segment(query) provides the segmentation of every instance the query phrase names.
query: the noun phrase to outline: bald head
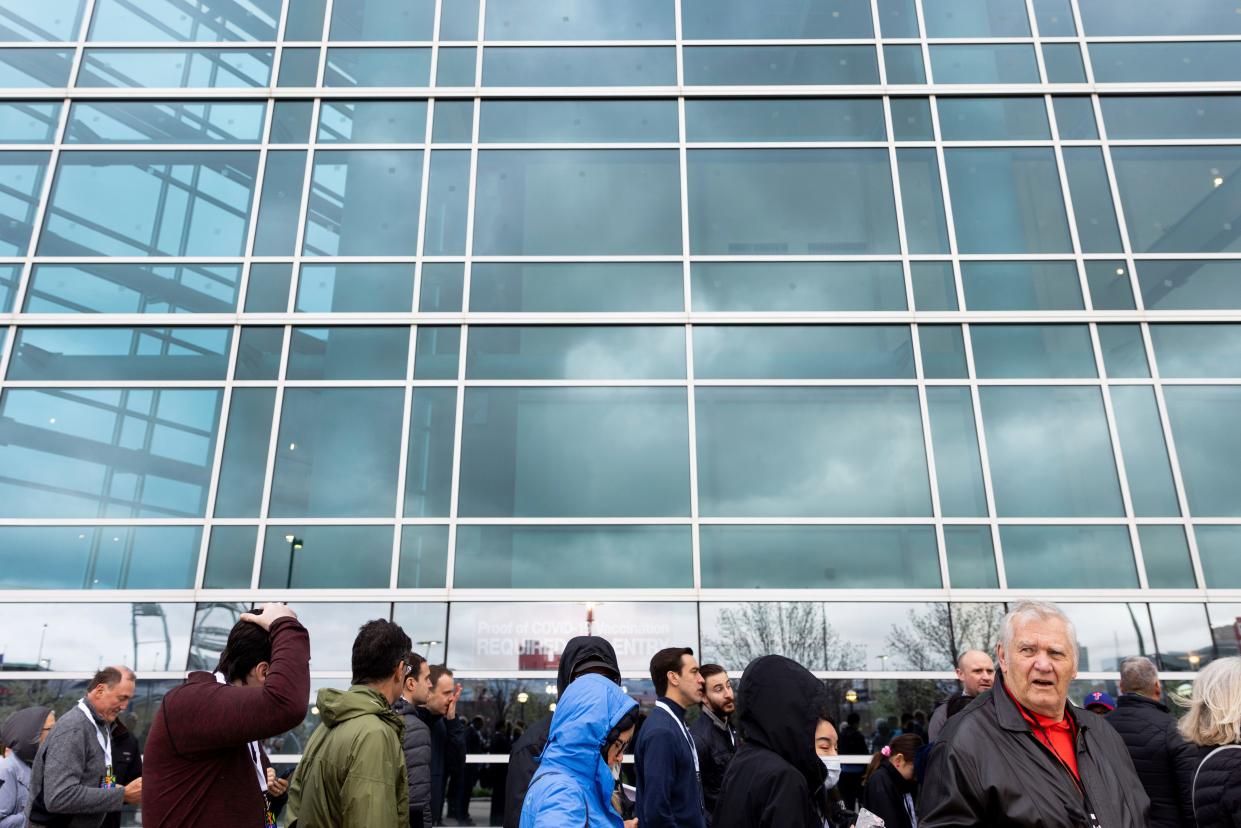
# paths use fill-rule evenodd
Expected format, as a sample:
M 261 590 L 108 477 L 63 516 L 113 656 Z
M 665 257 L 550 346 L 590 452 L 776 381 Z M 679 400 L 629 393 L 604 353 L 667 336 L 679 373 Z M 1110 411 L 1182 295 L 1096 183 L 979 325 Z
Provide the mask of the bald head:
M 971 697 L 977 696 L 994 685 L 995 668 L 991 656 L 984 652 L 977 650 L 969 650 L 961 654 L 957 660 L 956 673 L 963 686 L 963 695 Z

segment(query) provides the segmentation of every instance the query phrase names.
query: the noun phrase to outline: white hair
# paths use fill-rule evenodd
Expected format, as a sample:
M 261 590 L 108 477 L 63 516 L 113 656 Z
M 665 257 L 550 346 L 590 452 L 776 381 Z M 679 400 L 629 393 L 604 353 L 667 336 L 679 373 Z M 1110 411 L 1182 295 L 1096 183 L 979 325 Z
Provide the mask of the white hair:
M 1236 743 L 1241 740 L 1241 657 L 1228 657 L 1213 661 L 1200 671 L 1194 684 L 1192 699 L 1188 711 L 1180 723 L 1181 732 L 1187 740 L 1199 745 L 1209 747 Z
M 1143 656 L 1132 656 L 1123 660 L 1120 666 L 1120 676 L 1119 687 L 1122 693 L 1137 693 L 1145 695 L 1154 695 L 1158 687 L 1159 683 L 1157 668 L 1151 660 Z
M 1056 605 L 1049 602 L 1022 600 L 1013 605 L 1002 620 L 1001 641 L 1007 656 L 1011 650 L 1018 626 L 1029 621 L 1053 619 L 1060 621 L 1065 627 L 1069 642 L 1069 651 L 1075 665 L 1078 660 L 1078 644 L 1075 626 L 1069 617 Z

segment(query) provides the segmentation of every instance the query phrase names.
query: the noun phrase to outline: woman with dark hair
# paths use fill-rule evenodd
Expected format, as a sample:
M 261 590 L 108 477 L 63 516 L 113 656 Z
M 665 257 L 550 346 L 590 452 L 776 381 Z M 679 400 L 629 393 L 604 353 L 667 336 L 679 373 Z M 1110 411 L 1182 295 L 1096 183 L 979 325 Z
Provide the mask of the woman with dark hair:
M 634 822 L 625 823 L 613 804 L 612 798 L 624 751 L 632 739 L 639 716 L 637 703 L 608 678 L 593 673 L 576 678 L 566 689 L 553 715 L 548 740 L 522 806 L 519 828 L 633 828 Z
M 908 733 L 897 736 L 875 753 L 865 774 L 862 807 L 883 820 L 886 828 L 918 828 L 913 797 L 916 790 L 915 775 L 915 761 L 918 750 L 923 746 L 923 740 L 918 734 Z
M 55 716 L 50 708 L 41 706 L 21 709 L 11 714 L 0 728 L 0 740 L 9 753 L 0 763 L 0 828 L 23 828 L 27 824 L 25 814 L 27 805 L 31 767 L 38 749 L 55 723 Z

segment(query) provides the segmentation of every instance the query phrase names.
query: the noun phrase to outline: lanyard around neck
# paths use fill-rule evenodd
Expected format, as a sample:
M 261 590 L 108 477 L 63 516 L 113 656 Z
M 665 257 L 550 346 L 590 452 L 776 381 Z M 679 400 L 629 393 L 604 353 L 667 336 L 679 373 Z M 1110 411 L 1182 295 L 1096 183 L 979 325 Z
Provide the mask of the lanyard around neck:
M 656 707 L 666 712 L 674 721 L 682 733 L 690 749 L 696 775 L 700 772 L 698 755 L 691 736 L 688 729 L 677 715 L 673 712 L 669 706 L 662 701 L 656 701 Z
M 101 726 L 97 720 L 95 715 L 86 703 L 85 699 L 80 699 L 77 706 L 95 727 L 97 740 L 104 754 L 105 766 L 110 769 L 113 765 L 111 731 Z
M 260 791 L 266 793 L 268 789 L 265 770 L 264 770 L 261 759 L 262 755 L 258 742 L 254 741 L 247 744 L 249 756 L 255 769 L 259 785 Z M 227 685 L 225 678 L 221 673 L 215 671 L 214 676 L 217 683 Z

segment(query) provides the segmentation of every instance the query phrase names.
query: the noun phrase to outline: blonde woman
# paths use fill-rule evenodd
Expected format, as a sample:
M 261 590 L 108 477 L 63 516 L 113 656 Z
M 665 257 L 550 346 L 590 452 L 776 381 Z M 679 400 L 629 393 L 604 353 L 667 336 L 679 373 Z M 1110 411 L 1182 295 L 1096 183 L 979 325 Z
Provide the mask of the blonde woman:
M 1202 759 L 1195 775 L 1193 791 L 1193 804 L 1198 828 L 1236 828 L 1241 825 L 1241 657 L 1230 657 L 1213 661 L 1198 674 L 1188 712 L 1180 723 L 1181 732 L 1187 740 L 1200 746 Z

